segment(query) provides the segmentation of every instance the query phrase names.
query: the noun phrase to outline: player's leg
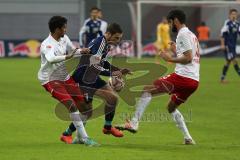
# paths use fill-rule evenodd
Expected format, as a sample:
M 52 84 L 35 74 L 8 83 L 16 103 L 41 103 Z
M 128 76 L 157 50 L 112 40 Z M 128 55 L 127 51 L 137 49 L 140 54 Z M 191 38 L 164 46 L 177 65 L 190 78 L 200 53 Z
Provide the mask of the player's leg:
M 86 105 L 85 100 L 82 92 L 79 88 L 79 85 L 71 78 L 65 82 L 65 87 L 69 95 L 71 95 L 71 96 L 75 103 L 76 104 L 77 112 L 78 113 L 81 120 L 82 120 L 82 124 L 81 127 L 85 129 L 84 124 L 88 118 L 89 115 L 85 114 L 81 114 L 83 113 L 87 113 L 85 112 L 87 110 L 92 110 L 92 108 L 89 109 L 88 107 L 92 105 Z M 83 133 L 79 133 L 81 132 L 78 127 L 78 122 L 77 124 L 74 120 L 71 125 L 71 129 L 74 129 L 73 126 L 76 128 L 77 134 L 75 135 L 77 135 L 73 143 L 83 143 L 89 145 L 97 145 L 99 144 L 95 142 L 91 139 L 87 137 L 88 138 L 82 137 Z
M 240 69 L 237 61 L 235 57 L 232 61 L 234 66 L 235 70 L 240 77 Z
M 104 135 L 105 134 L 111 134 L 115 136 L 116 137 L 122 137 L 123 135 L 123 133 L 114 127 L 112 127 L 112 123 L 115 113 L 116 107 L 118 103 L 118 97 L 111 87 L 107 84 L 106 85 L 96 91 L 95 94 L 96 95 L 103 99 L 106 102 L 104 111 L 105 113 L 105 122 L 103 130 Z
M 75 102 L 71 96 L 68 92 L 68 87 L 70 87 L 63 82 L 56 83 L 54 82 L 44 87 L 53 95 L 54 99 L 55 98 L 61 102 L 68 110 L 70 115 L 70 118 L 74 125 L 77 131 L 77 137 L 82 139 L 85 144 L 88 145 L 99 145 L 93 141 L 89 138 L 87 134 L 82 120 L 80 116 L 80 112 L 78 110 L 77 106 Z M 78 94 L 79 99 L 82 101 L 83 101 L 83 96 Z M 74 85 L 76 84 L 72 84 L 70 85 Z
M 232 62 L 234 66 L 234 68 L 238 75 L 240 76 L 240 69 L 238 63 L 236 59 L 236 49 L 234 48 L 232 52 L 233 52 L 233 55 Z
M 173 119 L 176 123 L 178 128 L 180 129 L 184 136 L 184 143 L 187 144 L 195 144 L 195 143 L 192 138 L 185 123 L 183 115 L 180 112 L 177 108 L 183 103 L 195 92 L 198 87 L 199 82 L 188 78 L 182 78 L 178 76 L 175 78 L 174 86 L 175 88 L 171 97 L 171 99 L 167 106 L 168 110 L 168 112 L 172 115 Z
M 221 83 L 225 83 L 226 82 L 225 79 L 228 69 L 231 63 L 232 55 L 232 53 L 227 50 L 229 49 L 225 50 L 225 54 L 224 52 L 225 56 L 226 62 L 224 66 L 223 66 L 221 78 Z
M 92 113 L 92 102 L 86 102 L 81 106 L 83 106 L 81 110 L 78 111 L 80 111 L 82 115 L 86 116 L 87 119 L 89 119 L 91 117 Z M 67 128 L 62 134 L 61 139 L 62 140 L 65 142 L 63 139 L 68 139 L 69 135 L 71 138 L 72 134 L 76 131 L 76 129 L 73 123 L 71 122 Z M 84 121 L 83 122 L 84 126 L 86 126 L 86 120 Z
M 170 102 L 168 104 L 168 111 L 172 116 L 173 120 L 176 122 L 177 126 L 181 131 L 183 133 L 184 139 L 184 143 L 187 144 L 195 144 L 195 143 L 191 136 L 185 123 L 184 117 L 183 116 L 177 108 L 180 105 L 178 101 L 176 104 L 176 101 L 170 100 Z
M 156 80 L 155 82 L 154 80 L 154 85 L 148 85 L 143 88 L 143 92 L 138 102 L 137 101 L 136 109 L 134 115 L 130 121 L 126 120 L 128 121 L 123 125 L 116 126 L 116 128 L 120 129 L 121 130 L 125 130 L 129 131 L 133 133 L 136 133 L 138 129 L 139 123 L 139 122 L 141 119 L 146 108 L 149 104 L 151 102 L 152 96 L 160 94 L 171 93 L 173 89 L 173 85 L 172 85 L 171 81 L 167 80 L 172 76 L 171 75 L 164 77 Z

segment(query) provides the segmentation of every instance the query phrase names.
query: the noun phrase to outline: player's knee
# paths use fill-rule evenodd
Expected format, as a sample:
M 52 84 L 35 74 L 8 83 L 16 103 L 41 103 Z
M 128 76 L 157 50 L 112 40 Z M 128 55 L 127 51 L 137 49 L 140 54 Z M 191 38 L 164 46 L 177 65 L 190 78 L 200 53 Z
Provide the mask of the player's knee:
M 92 116 L 93 111 L 92 108 L 92 104 L 88 103 L 90 104 L 86 104 L 86 106 L 83 112 L 81 113 L 86 116 L 87 116 L 87 120 L 88 119 Z
M 74 101 L 72 100 L 67 100 L 63 102 L 63 103 L 67 108 L 69 111 L 70 112 L 74 112 L 78 111 L 78 109 Z
M 178 105 L 174 102 L 172 101 L 170 101 L 167 107 L 168 112 L 171 113 L 175 111 Z
M 112 93 L 110 94 L 109 94 L 107 99 L 106 100 L 108 104 L 115 105 L 118 103 L 118 98 L 116 94 Z

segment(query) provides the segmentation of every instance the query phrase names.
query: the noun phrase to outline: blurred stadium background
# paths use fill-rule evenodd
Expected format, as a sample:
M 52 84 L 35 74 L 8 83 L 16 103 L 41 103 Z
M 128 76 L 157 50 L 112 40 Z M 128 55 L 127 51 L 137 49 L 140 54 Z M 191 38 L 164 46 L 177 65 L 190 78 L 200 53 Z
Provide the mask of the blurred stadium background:
M 89 17 L 89 11 L 91 7 L 96 6 L 103 10 L 103 19 L 109 23 L 114 22 L 120 23 L 123 27 L 125 40 L 132 40 L 131 44 L 126 44 L 124 48 L 127 55 L 135 56 L 144 54 L 149 55 L 155 54 L 154 49 L 146 45 L 156 41 L 156 32 L 157 24 L 161 21 L 162 17 L 166 15 L 171 8 L 180 8 L 184 10 L 188 16 L 187 26 L 196 33 L 197 25 L 198 27 L 203 20 L 210 29 L 210 35 L 209 40 L 202 45 L 202 49 L 211 48 L 208 50 L 202 50 L 202 55 L 215 56 L 223 55 L 218 52 L 220 47 L 219 40 L 221 27 L 228 16 L 228 12 L 230 8 L 240 9 L 240 7 L 237 1 L 178 1 L 144 0 L 88 0 L 43 0 L 39 1 L 35 0 L 0 0 L 0 19 L 1 23 L 0 28 L 0 57 L 25 56 L 35 57 L 39 56 L 39 42 L 45 38 L 49 33 L 47 23 L 51 15 L 61 15 L 65 16 L 69 19 L 68 28 L 68 34 L 71 39 L 75 41 L 77 46 L 78 38 L 78 34 L 84 20 Z M 240 47 L 238 47 L 236 52 L 240 53 Z
M 240 121 L 239 98 L 239 78 L 232 68 L 227 76 L 231 83 L 223 85 L 219 83 L 220 73 L 224 63 L 223 54 L 220 50 L 220 31 L 230 8 L 236 8 L 240 13 L 240 2 L 236 1 L 171 1 L 109 0 L 0 0 L 0 66 L 1 70 L 0 87 L 0 160 L 17 159 L 31 160 L 54 159 L 101 159 L 105 160 L 142 159 L 155 159 L 178 160 L 186 159 L 193 160 L 204 160 L 208 159 L 217 160 L 239 160 L 240 152 L 239 125 Z M 156 28 L 162 17 L 166 15 L 171 8 L 182 8 L 187 14 L 189 28 L 196 33 L 196 27 L 204 20 L 211 31 L 209 40 L 202 43 L 201 76 L 200 86 L 198 90 L 180 110 L 186 115 L 190 131 L 198 144 L 194 146 L 185 146 L 181 145 L 182 136 L 176 128 L 170 117 L 166 117 L 167 113 L 165 107 L 169 97 L 154 98 L 147 110 L 145 119 L 142 123 L 139 133 L 135 135 L 126 133 L 124 138 L 120 139 L 103 135 L 101 131 L 103 122 L 103 117 L 90 121 L 87 127 L 88 134 L 103 145 L 99 148 L 88 148 L 78 145 L 66 145 L 60 142 L 58 138 L 68 123 L 57 118 L 54 112 L 56 101 L 49 96 L 40 85 L 37 79 L 37 73 L 40 65 L 39 52 L 39 44 L 49 33 L 47 22 L 52 15 L 61 15 L 68 18 L 68 35 L 78 46 L 78 34 L 85 18 L 89 17 L 89 11 L 92 6 L 97 6 L 103 10 L 103 19 L 109 23 L 114 22 L 120 23 L 124 31 L 124 44 L 114 51 L 112 55 L 131 56 L 130 61 L 137 63 L 147 62 L 154 63 L 155 59 L 149 56 L 157 53 L 153 45 L 156 40 Z M 128 115 L 134 111 L 134 107 L 130 107 L 121 100 L 119 105 L 114 123 L 122 123 Z M 168 69 L 168 73 L 173 71 L 174 66 L 161 62 Z M 137 59 L 143 55 L 147 55 L 147 58 Z M 239 46 L 237 47 L 238 55 L 240 52 Z M 157 115 L 159 119 L 152 117 Z M 140 6 L 141 12 L 137 10 Z

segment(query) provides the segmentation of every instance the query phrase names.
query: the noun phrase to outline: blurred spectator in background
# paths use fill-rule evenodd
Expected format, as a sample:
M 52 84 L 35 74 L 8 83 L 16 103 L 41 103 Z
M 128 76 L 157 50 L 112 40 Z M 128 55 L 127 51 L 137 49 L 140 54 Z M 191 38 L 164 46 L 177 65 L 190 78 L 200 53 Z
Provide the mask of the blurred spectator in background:
M 238 15 L 238 11 L 235 9 L 231 9 L 229 12 L 229 18 L 225 21 L 223 26 L 221 30 L 221 48 L 224 52 L 226 61 L 225 65 L 223 66 L 221 78 L 221 83 L 225 83 L 227 82 L 225 79 L 228 69 L 231 63 L 233 63 L 235 69 L 238 75 L 240 76 L 240 69 L 238 63 L 238 62 L 236 59 L 236 53 L 237 39 L 239 34 L 240 36 L 240 24 L 237 20 Z
M 170 35 L 170 30 L 168 22 L 166 17 L 163 17 L 161 22 L 157 25 L 157 41 L 155 43 L 156 48 L 159 50 L 166 51 L 168 50 L 170 46 L 169 44 L 171 40 Z M 156 55 L 156 63 L 159 63 L 160 59 L 160 56 L 157 54 L 160 52 L 157 52 Z
M 95 7 L 92 7 L 90 11 L 90 18 L 89 18 L 85 20 L 84 24 L 80 30 L 79 35 L 79 39 L 80 47 L 87 47 L 90 42 L 98 36 L 102 36 L 103 34 L 100 28 L 101 26 L 101 20 L 97 18 L 99 18 L 99 8 Z
M 197 27 L 197 33 L 198 39 L 200 42 L 203 41 L 208 41 L 209 39 L 210 34 L 210 30 L 208 26 L 207 27 L 205 22 L 201 22 L 201 25 Z

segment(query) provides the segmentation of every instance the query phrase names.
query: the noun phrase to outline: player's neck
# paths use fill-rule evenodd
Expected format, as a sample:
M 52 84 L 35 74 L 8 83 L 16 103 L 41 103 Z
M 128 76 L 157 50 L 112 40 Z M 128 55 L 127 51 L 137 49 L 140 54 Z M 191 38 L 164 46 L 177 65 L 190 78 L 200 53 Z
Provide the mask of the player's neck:
M 179 32 L 182 28 L 186 27 L 186 25 L 185 24 L 181 24 L 178 29 Z
M 57 41 L 59 41 L 61 37 L 59 35 L 52 33 L 51 32 L 51 36 Z

